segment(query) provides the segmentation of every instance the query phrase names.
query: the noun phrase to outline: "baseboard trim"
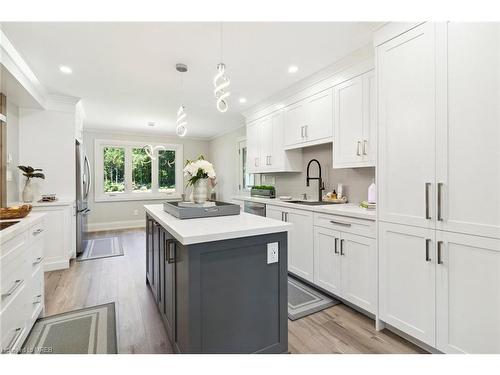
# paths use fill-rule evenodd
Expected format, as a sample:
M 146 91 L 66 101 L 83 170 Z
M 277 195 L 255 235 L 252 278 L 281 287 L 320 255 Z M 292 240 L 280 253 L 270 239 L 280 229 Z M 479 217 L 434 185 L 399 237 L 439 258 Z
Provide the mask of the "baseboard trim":
M 112 230 L 139 228 L 145 227 L 145 219 L 138 219 L 140 220 L 118 221 L 111 222 L 95 223 L 87 223 L 87 230 L 90 232 L 94 232 Z
M 57 270 L 66 269 L 70 268 L 69 267 L 69 260 L 61 260 L 63 261 L 44 262 L 43 267 L 43 271 L 46 272 Z

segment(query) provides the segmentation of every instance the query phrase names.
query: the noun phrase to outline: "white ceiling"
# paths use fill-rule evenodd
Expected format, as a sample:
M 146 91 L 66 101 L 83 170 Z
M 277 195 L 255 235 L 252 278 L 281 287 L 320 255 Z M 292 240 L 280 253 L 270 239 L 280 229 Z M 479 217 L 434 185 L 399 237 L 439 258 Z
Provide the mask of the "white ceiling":
M 329 65 L 371 41 L 373 31 L 379 23 L 290 23 L 223 23 L 223 59 L 231 80 L 230 111 L 224 114 L 217 112 L 213 95 L 212 79 L 220 59 L 220 23 L 19 23 L 2 23 L 5 33 L 41 82 L 52 93 L 82 97 L 87 116 L 85 127 L 128 131 L 174 133 L 176 111 L 182 101 L 188 108 L 188 137 L 211 137 L 241 126 L 242 120 L 241 112 L 296 82 Z M 183 89 L 181 94 L 181 76 L 174 68 L 177 62 L 188 64 L 189 71 L 183 74 Z M 58 69 L 61 64 L 73 68 L 73 75 L 64 75 Z M 294 75 L 288 73 L 288 67 L 293 64 L 300 68 Z M 238 97 L 247 97 L 247 103 L 243 105 L 238 102 Z M 150 120 L 158 124 L 154 127 L 146 126 Z

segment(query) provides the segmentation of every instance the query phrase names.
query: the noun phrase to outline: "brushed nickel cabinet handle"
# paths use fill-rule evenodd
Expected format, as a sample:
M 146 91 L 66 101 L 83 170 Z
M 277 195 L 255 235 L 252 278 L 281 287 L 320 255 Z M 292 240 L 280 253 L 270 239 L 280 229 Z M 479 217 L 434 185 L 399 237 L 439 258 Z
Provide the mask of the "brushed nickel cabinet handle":
M 3 350 L 2 351 L 3 355 L 5 353 L 9 353 L 11 352 L 14 345 L 21 334 L 23 330 L 22 328 L 16 328 L 14 331 L 14 335 L 5 349 Z
M 305 135 L 305 138 L 309 137 L 308 136 L 308 125 L 305 125 L 304 128 L 305 132 L 304 130 Z
M 304 138 L 304 126 L 301 126 L 301 138 Z
M 425 217 L 428 221 L 429 220 L 431 219 L 430 212 L 430 203 L 429 205 L 430 197 L 430 189 L 431 183 L 425 183 Z
M 33 265 L 37 265 L 41 263 L 43 261 L 44 257 L 37 257 L 33 263 Z
M 174 241 L 172 240 L 170 241 L 168 241 L 168 254 L 167 263 L 171 264 L 176 262 L 176 246 Z M 170 254 L 174 253 L 173 254 L 173 255 Z M 172 250 L 173 247 L 173 252 Z M 172 245 L 174 246 L 171 246 Z
M 425 252 L 425 258 L 426 262 L 430 262 L 431 261 L 430 254 L 430 247 L 431 239 L 426 239 Z
M 346 223 L 338 221 L 330 220 L 330 223 L 337 225 L 339 225 L 347 227 L 351 227 L 352 224 L 350 223 Z
M 340 242 L 340 255 L 344 256 L 345 255 L 344 250 L 344 239 L 341 239 Z
M 17 279 L 19 280 L 15 280 L 13 285 L 12 286 L 7 292 L 2 294 L 1 297 L 3 298 L 7 297 L 11 295 L 23 284 L 23 280 L 21 279 Z
M 334 253 L 337 254 L 338 254 L 338 238 L 335 237 L 334 240 Z
M 442 257 L 442 251 L 443 241 L 438 241 L 437 244 L 437 264 L 443 264 Z
M 34 233 L 31 233 L 35 236 L 39 235 L 40 234 L 45 230 L 41 228 L 40 228 L 38 229 L 32 232 Z
M 367 153 L 367 142 L 368 142 L 367 140 L 363 140 L 363 155 L 365 155 L 366 157 Z
M 439 221 L 443 221 L 442 214 L 442 191 L 443 183 L 438 183 L 437 186 L 437 220 Z
M 357 150 L 356 152 L 357 156 L 361 156 L 361 152 L 360 149 L 361 145 L 361 141 L 357 141 Z

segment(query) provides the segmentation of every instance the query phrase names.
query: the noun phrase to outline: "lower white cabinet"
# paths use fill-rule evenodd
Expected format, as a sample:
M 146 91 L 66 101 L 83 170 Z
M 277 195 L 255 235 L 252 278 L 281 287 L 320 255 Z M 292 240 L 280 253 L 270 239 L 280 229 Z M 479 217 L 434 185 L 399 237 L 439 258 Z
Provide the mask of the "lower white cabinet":
M 383 321 L 429 345 L 435 346 L 435 230 L 388 223 L 379 222 L 379 316 Z
M 362 236 L 314 226 L 314 284 L 371 313 L 376 313 L 376 255 L 375 240 Z
M 446 353 L 500 353 L 500 240 L 456 233 L 437 231 L 436 236 L 438 251 L 438 255 L 436 267 L 436 280 L 437 304 L 436 308 L 437 348 Z
M 0 347 L 2 353 L 17 353 L 21 348 L 34 323 L 44 308 L 44 289 L 43 252 L 45 246 L 44 225 L 43 219 L 40 215 L 38 218 L 28 217 L 26 223 L 26 227 L 13 237 L 7 240 L 0 237 L 0 322 Z
M 292 223 L 294 227 L 289 231 L 288 242 L 288 271 L 308 281 L 313 282 L 313 269 L 314 265 L 313 256 L 313 213 L 310 211 L 292 209 L 274 206 L 266 205 L 266 216 L 272 218 Z
M 50 246 L 46 246 L 44 250 L 44 271 L 48 271 L 69 268 L 69 261 L 75 252 L 76 240 L 74 237 L 76 224 L 74 214 L 74 208 L 73 204 L 59 205 L 49 206 L 45 205 L 32 207 L 34 212 L 41 212 L 46 213 L 45 220 L 47 243 Z

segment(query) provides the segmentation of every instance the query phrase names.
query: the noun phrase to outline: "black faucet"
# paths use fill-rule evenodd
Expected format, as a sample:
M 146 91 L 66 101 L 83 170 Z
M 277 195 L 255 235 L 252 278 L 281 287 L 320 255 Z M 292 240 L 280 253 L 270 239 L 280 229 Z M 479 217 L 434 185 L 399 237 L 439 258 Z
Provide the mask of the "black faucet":
M 310 160 L 307 166 L 306 186 L 310 186 L 310 180 L 318 180 L 318 201 L 322 201 L 322 190 L 324 190 L 325 189 L 323 181 L 322 182 L 321 166 L 318 160 L 317 159 L 313 159 L 311 160 Z M 318 166 L 319 170 L 319 174 L 318 177 L 310 177 L 309 174 L 309 169 L 312 162 L 316 162 Z

